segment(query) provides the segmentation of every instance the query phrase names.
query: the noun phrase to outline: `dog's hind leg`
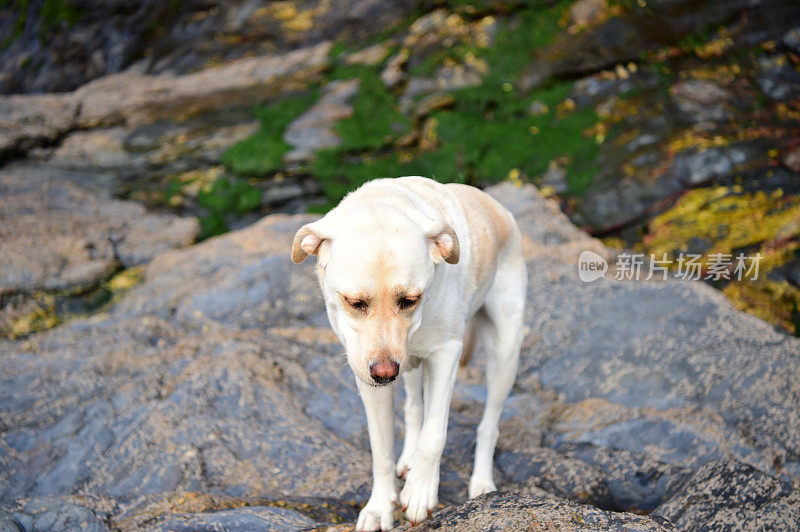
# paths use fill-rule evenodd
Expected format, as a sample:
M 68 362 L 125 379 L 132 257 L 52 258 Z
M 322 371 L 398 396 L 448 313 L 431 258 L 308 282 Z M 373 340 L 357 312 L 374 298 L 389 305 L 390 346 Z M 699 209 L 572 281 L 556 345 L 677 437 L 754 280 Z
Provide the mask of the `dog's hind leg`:
M 509 394 L 517 375 L 521 342 L 523 336 L 524 308 L 527 283 L 527 274 L 521 254 L 515 254 L 499 264 L 493 285 L 487 296 L 483 309 L 487 318 L 479 321 L 479 333 L 487 355 L 487 396 L 483 416 L 477 430 L 474 468 L 469 485 L 469 498 L 496 490 L 493 478 L 493 457 L 499 433 L 499 423 L 504 401 Z
M 402 451 L 396 467 L 396 473 L 398 477 L 405 477 L 410 467 L 411 460 L 415 451 L 423 422 L 423 396 L 422 369 L 419 365 L 412 369 L 407 369 L 403 376 L 405 393 L 404 414 L 404 442 Z

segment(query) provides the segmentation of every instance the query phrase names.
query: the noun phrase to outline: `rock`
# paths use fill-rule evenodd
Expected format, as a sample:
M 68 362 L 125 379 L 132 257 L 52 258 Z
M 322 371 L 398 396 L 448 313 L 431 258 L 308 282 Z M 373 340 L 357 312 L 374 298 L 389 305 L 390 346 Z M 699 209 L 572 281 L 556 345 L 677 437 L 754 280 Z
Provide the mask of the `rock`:
M 476 61 L 463 64 L 445 65 L 438 70 L 435 78 L 439 89 L 444 90 L 452 90 L 470 87 L 480 85 L 483 77 L 489 69 L 485 62 Z
M 790 48 L 795 54 L 800 54 L 800 26 L 799 26 L 792 29 L 785 33 L 782 39 L 783 44 Z
M 289 508 L 252 506 L 238 509 L 231 509 L 199 514 L 189 514 L 179 515 L 158 523 L 152 530 L 163 531 L 186 532 L 209 529 L 216 530 L 239 530 L 243 531 L 252 530 L 293 530 L 309 528 L 318 525 L 313 520 Z
M 495 461 L 497 466 L 509 481 L 527 488 L 535 487 L 564 498 L 590 504 L 607 509 L 613 505 L 602 472 L 580 460 L 566 457 L 553 449 L 545 448 L 535 448 L 524 452 L 504 451 L 497 454 Z
M 599 20 L 602 16 L 607 7 L 605 0 L 580 0 L 570 7 L 570 18 L 572 24 L 580 27 L 588 25 Z
M 0 96 L 0 156 L 15 152 L 22 152 L 34 146 L 54 144 L 64 133 L 74 127 L 74 120 L 80 106 L 75 98 L 69 95 L 53 94 L 33 95 Z
M 74 502 L 45 498 L 38 500 L 21 501 L 7 509 L 12 513 L 0 509 L 0 530 L 12 532 L 31 530 L 51 530 L 55 532 L 67 532 L 78 529 L 93 532 L 107 531 L 109 527 L 102 521 L 105 516 L 102 512 L 96 513 L 85 506 Z M 8 519 L 4 523 L 3 515 Z M 11 528 L 2 528 L 7 524 Z
M 673 171 L 677 180 L 688 185 L 696 185 L 704 183 L 714 178 L 718 179 L 730 176 L 738 166 L 746 162 L 751 156 L 746 149 L 739 149 L 734 147 L 726 148 L 712 148 L 702 151 L 689 151 L 680 153 L 675 157 Z
M 34 146 L 51 144 L 72 129 L 125 124 L 132 127 L 168 119 L 183 120 L 199 114 L 225 108 L 246 107 L 269 96 L 304 87 L 309 81 L 317 79 L 327 63 L 330 43 L 326 42 L 312 47 L 291 52 L 283 56 L 267 56 L 241 59 L 224 65 L 181 76 L 167 75 L 152 76 L 134 72 L 125 72 L 96 79 L 71 93 L 48 95 L 28 95 L 0 96 L 0 155 L 22 151 Z
M 705 27 L 722 23 L 740 12 L 742 5 L 734 0 L 700 6 L 680 0 L 656 0 L 647 2 L 646 7 L 634 8 L 610 17 L 598 24 L 578 32 L 566 32 L 557 36 L 550 45 L 540 50 L 522 75 L 520 85 L 523 90 L 530 90 L 555 77 L 564 77 L 590 73 L 619 64 L 637 60 L 643 50 L 654 49 L 667 45 L 676 45 L 682 38 L 696 33 Z M 800 13 L 798 5 L 787 0 L 759 4 L 753 8 L 760 16 L 752 18 L 738 38 L 753 45 L 763 41 L 765 34 L 780 33 L 791 28 Z M 663 20 L 670 20 L 670 24 L 665 26 Z
M 324 43 L 278 56 L 267 56 L 240 59 L 220 66 L 181 76 L 160 75 L 150 76 L 129 72 L 112 75 L 92 81 L 75 91 L 75 97 L 80 101 L 81 111 L 75 121 L 79 127 L 93 127 L 123 122 L 134 125 L 179 116 L 187 117 L 210 110 L 249 104 L 253 101 L 288 90 L 301 88 L 309 81 L 316 79 L 323 68 L 327 65 L 330 43 Z
M 438 92 L 429 95 L 420 100 L 415 110 L 415 115 L 418 117 L 423 117 L 438 109 L 446 108 L 452 105 L 455 101 L 452 95 L 442 92 Z
M 375 66 L 385 59 L 394 43 L 390 40 L 380 42 L 356 52 L 348 54 L 344 57 L 344 62 L 347 64 L 361 64 L 369 66 Z
M 670 88 L 670 92 L 675 103 L 686 119 L 691 122 L 728 120 L 734 115 L 726 109 L 725 104 L 730 100 L 731 96 L 729 92 L 723 89 L 713 82 L 693 79 L 676 82 Z
M 1 509 L 0 510 L 0 531 L 5 532 L 25 532 L 26 528 L 16 517 L 9 513 Z M 31 528 L 30 524 L 28 528 Z
M 582 443 L 563 443 L 555 446 L 559 453 L 584 462 L 590 466 L 603 481 L 607 494 L 608 505 L 619 511 L 650 512 L 670 497 L 678 493 L 693 472 L 690 468 L 683 468 L 655 460 L 646 453 L 635 453 L 619 449 L 613 449 Z
M 769 97 L 778 101 L 788 101 L 795 97 L 800 91 L 800 73 L 784 55 L 776 55 L 762 57 L 758 59 L 759 74 L 756 78 L 757 83 L 763 92 Z
M 309 4 L 292 0 L 278 4 L 256 4 L 244 1 L 225 2 L 207 0 L 170 6 L 156 0 L 144 0 L 135 4 L 103 3 L 81 6 L 64 5 L 56 12 L 34 7 L 26 11 L 20 21 L 20 7 L 12 6 L 4 12 L 3 22 L 7 39 L 0 53 L 0 93 L 64 92 L 73 90 L 96 78 L 129 70 L 152 74 L 168 73 L 182 75 L 207 68 L 211 65 L 243 58 L 270 54 L 279 55 L 332 39 L 365 40 L 402 21 L 418 9 L 417 4 L 406 0 L 395 2 L 380 0 L 342 0 L 335 9 L 326 4 L 317 2 Z M 170 31 L 154 31 L 167 27 Z
M 543 102 L 539 100 L 534 100 L 530 105 L 528 111 L 532 116 L 540 116 L 548 113 L 549 109 L 547 105 Z
M 329 329 L 311 264 L 291 265 L 287 251 L 295 230 L 315 217 L 272 215 L 251 226 L 181 249 L 162 252 L 144 266 L 143 281 L 105 312 L 17 341 L 0 341 L 0 459 L 0 500 L 23 502 L 2 508 L 17 521 L 40 518 L 24 501 L 46 507 L 63 521 L 77 514 L 125 529 L 147 524 L 162 529 L 235 526 L 322 526 L 355 519 L 355 510 L 369 495 L 370 459 L 365 422 L 351 372 L 342 362 L 341 347 Z M 521 373 L 502 422 L 497 459 L 499 492 L 464 503 L 477 424 L 483 407 L 482 351 L 458 378 L 443 461 L 440 499 L 447 505 L 426 524 L 452 529 L 479 528 L 490 522 L 513 528 L 532 521 L 578 527 L 629 527 L 655 530 L 668 526 L 666 520 L 607 510 L 668 508 L 688 478 L 702 470 L 722 471 L 719 460 L 749 463 L 765 482 L 800 476 L 794 450 L 800 448 L 800 418 L 797 413 L 798 340 L 780 334 L 756 318 L 736 312 L 720 294 L 698 282 L 579 281 L 574 261 L 581 250 L 595 249 L 611 261 L 613 254 L 571 224 L 554 201 L 541 198 L 533 187 L 504 184 L 489 190 L 515 213 L 523 232 L 530 280 Z M 720 510 L 731 504 L 726 491 L 708 505 Z M 785 482 L 780 501 L 792 501 L 798 492 Z M 740 514 L 746 519 L 758 512 L 746 505 Z M 305 503 L 278 505 L 287 496 Z M 320 508 L 342 508 L 333 514 L 318 514 Z M 770 514 L 793 506 L 773 505 Z M 402 401 L 396 402 L 398 428 Z
M 785 154 L 783 157 L 783 164 L 789 169 L 796 173 L 800 173 L 800 146 L 796 146 Z
M 134 157 L 125 148 L 125 141 L 128 134 L 126 128 L 118 126 L 111 128 L 77 131 L 66 136 L 57 148 L 53 150 L 51 161 L 61 166 L 72 168 L 88 167 L 93 168 L 115 168 L 126 165 L 143 164 L 138 161 L 133 161 Z
M 77 185 L 69 179 L 81 180 L 83 175 L 39 164 L 24 163 L 5 167 L 0 173 L 3 188 L 0 192 L 0 215 L 4 220 L 0 242 L 0 287 L 4 291 L 58 290 L 90 285 L 109 276 L 116 268 L 135 266 L 172 247 L 187 245 L 193 241 L 199 230 L 196 220 L 148 213 L 139 204 L 111 199 L 106 192 L 97 194 L 91 189 Z
M 320 98 L 317 102 L 289 125 L 284 134 L 284 140 L 294 148 L 283 157 L 285 161 L 292 163 L 310 160 L 317 150 L 339 146 L 341 140 L 338 134 L 333 129 L 336 123 L 351 116 L 353 112 L 350 102 L 357 93 L 360 81 L 357 79 L 342 81 L 335 81 L 326 85 Z
M 800 517 L 800 493 L 788 481 L 771 477 L 747 465 L 737 462 L 719 460 L 708 464 L 699 470 L 681 488 L 680 492 L 658 508 L 653 514 L 671 520 L 679 529 L 698 530 L 705 523 L 713 523 L 722 528 L 738 529 L 745 528 L 766 530 L 771 529 L 790 529 L 796 526 Z
M 557 194 L 562 194 L 568 191 L 568 185 L 566 172 L 561 164 L 554 160 L 551 160 L 548 165 L 548 169 L 544 174 L 542 180 L 542 187 L 550 187 Z
M 587 105 L 600 105 L 608 99 L 616 95 L 630 90 L 634 87 L 641 88 L 649 87 L 651 80 L 644 75 L 640 75 L 632 80 L 627 70 L 618 65 L 627 77 L 623 79 L 607 70 L 599 73 L 581 78 L 575 82 L 570 96 L 578 107 L 583 107 Z
M 381 74 L 381 78 L 383 82 L 388 88 L 392 88 L 396 86 L 404 80 L 406 76 L 403 67 L 408 59 L 409 53 L 408 48 L 402 48 L 400 51 L 389 59 Z
M 456 507 L 447 508 L 438 511 L 422 524 L 422 529 L 447 531 L 488 529 L 500 525 L 509 529 L 525 530 L 538 529 L 561 529 L 582 530 L 617 529 L 652 531 L 669 530 L 673 528 L 664 520 L 650 517 L 604 511 L 542 494 L 528 495 L 500 491 L 481 496 Z M 407 524 L 397 530 L 410 530 Z

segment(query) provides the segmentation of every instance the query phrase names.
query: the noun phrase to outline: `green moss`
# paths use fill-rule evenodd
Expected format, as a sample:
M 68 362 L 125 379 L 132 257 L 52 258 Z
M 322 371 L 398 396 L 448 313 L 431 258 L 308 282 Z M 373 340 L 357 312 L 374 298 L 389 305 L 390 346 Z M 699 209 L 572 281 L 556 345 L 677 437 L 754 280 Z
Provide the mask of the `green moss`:
M 514 16 L 503 22 L 492 46 L 477 51 L 478 55 L 489 62 L 490 70 L 483 84 L 499 88 L 504 82 L 515 82 L 519 75 L 529 64 L 535 52 L 551 43 L 561 30 L 559 22 L 573 2 L 567 1 L 560 1 L 546 8 L 543 2 L 532 2 L 522 9 Z
M 261 129 L 254 135 L 235 144 L 224 153 L 220 160 L 230 171 L 237 175 L 257 177 L 263 177 L 269 175 L 281 167 L 284 155 L 291 147 L 282 139 L 287 126 L 304 111 L 309 108 L 318 97 L 318 91 L 314 90 L 304 94 L 282 99 L 271 104 L 256 107 L 253 111 L 261 124 Z
M 553 83 L 531 94 L 520 94 L 513 87 L 535 50 L 550 43 L 559 30 L 558 22 L 570 2 L 561 2 L 551 7 L 543 7 L 539 1 L 523 7 L 501 25 L 493 45 L 487 48 L 463 47 L 436 55 L 417 68 L 420 72 L 437 68 L 444 57 L 459 57 L 471 53 L 488 64 L 489 70 L 480 86 L 451 91 L 455 101 L 451 109 L 436 111 L 422 127 L 421 136 L 430 135 L 425 149 L 396 149 L 390 143 L 408 130 L 409 120 L 398 112 L 396 99 L 383 85 L 375 70 L 367 67 L 335 67 L 331 75 L 337 79 L 359 77 L 362 83 L 354 105 L 354 117 L 339 123 L 336 129 L 342 138 L 342 146 L 319 153 L 312 166 L 312 170 L 332 206 L 349 191 L 369 180 L 380 177 L 416 174 L 432 177 L 441 181 L 483 185 L 505 179 L 514 168 L 529 176 L 537 176 L 545 171 L 550 160 L 563 156 L 568 162 L 568 181 L 573 194 L 582 194 L 594 175 L 593 162 L 600 151 L 597 143 L 584 137 L 583 131 L 597 122 L 596 112 L 590 108 L 569 112 L 559 112 L 558 107 L 572 89 L 572 82 Z M 528 109 L 533 100 L 541 100 L 551 109 L 548 113 L 535 117 L 529 116 Z
M 201 225 L 201 234 L 199 238 L 203 239 L 226 232 L 228 228 L 227 218 L 229 214 L 241 215 L 261 207 L 261 196 L 259 190 L 252 185 L 240 179 L 223 176 L 214 181 L 211 186 L 200 191 L 197 198 L 199 206 L 205 210 L 205 214 L 199 217 Z
M 11 33 L 7 36 L 5 38 L 2 43 L 2 48 L 5 49 L 17 38 L 21 35 L 24 30 L 27 20 L 29 0 L 0 0 L 0 9 L 9 9 L 15 17 Z
M 353 102 L 353 116 L 337 124 L 335 128 L 343 140 L 338 150 L 343 151 L 351 151 L 380 148 L 390 143 L 398 137 L 408 132 L 411 127 L 411 121 L 397 110 L 397 104 L 391 93 L 386 89 L 377 73 L 371 70 L 366 70 L 359 76 L 360 82 L 359 91 Z
M 41 31 L 46 33 L 59 27 L 62 23 L 66 23 L 67 27 L 72 27 L 81 17 L 83 13 L 81 9 L 64 0 L 45 0 L 41 8 L 40 17 L 41 15 Z
M 559 22 L 570 3 L 563 1 L 549 7 L 542 1 L 522 4 L 500 26 L 492 46 L 485 48 L 464 44 L 429 59 L 419 69 L 435 70 L 445 57 L 452 57 L 461 63 L 469 54 L 473 61 L 485 62 L 489 70 L 480 86 L 452 91 L 454 103 L 451 109 L 437 111 L 418 127 L 419 146 L 399 148 L 396 141 L 411 131 L 415 124 L 400 112 L 395 95 L 383 85 L 378 67 L 345 64 L 340 58 L 347 49 L 340 44 L 331 51 L 332 66 L 327 75 L 328 80 L 360 79 L 359 92 L 352 102 L 354 114 L 334 127 L 342 140 L 341 145 L 318 153 L 311 168 L 331 206 L 339 201 L 347 192 L 369 180 L 380 177 L 414 174 L 425 175 L 443 181 L 482 185 L 503 180 L 513 171 L 532 177 L 542 174 L 551 160 L 557 157 L 567 161 L 568 183 L 573 194 L 582 194 L 594 175 L 593 163 L 599 151 L 597 143 L 584 137 L 583 131 L 598 122 L 592 108 L 565 111 L 559 107 L 572 89 L 572 82 L 553 83 L 530 94 L 521 94 L 513 88 L 536 50 L 550 43 L 559 31 Z M 289 149 L 282 137 L 285 126 L 311 102 L 291 99 L 258 110 L 264 127 L 254 136 L 233 146 L 221 160 L 235 174 L 253 176 L 267 175 L 281 166 L 284 153 Z M 215 234 L 224 228 L 224 208 L 215 208 L 204 221 L 204 234 Z M 531 117 L 527 110 L 534 99 L 544 102 L 550 111 L 542 116 Z

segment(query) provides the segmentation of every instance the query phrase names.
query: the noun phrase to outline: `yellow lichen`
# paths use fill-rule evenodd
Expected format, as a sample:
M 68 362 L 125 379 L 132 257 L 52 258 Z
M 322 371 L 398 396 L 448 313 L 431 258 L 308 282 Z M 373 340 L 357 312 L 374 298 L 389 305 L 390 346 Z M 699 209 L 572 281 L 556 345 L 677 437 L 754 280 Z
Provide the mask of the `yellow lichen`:
M 20 316 L 12 321 L 7 328 L 5 335 L 11 339 L 19 338 L 30 334 L 36 332 L 49 329 L 61 323 L 62 319 L 58 314 L 54 295 L 43 293 L 34 297 L 31 310 Z
M 117 292 L 129 290 L 142 280 L 142 267 L 134 267 L 126 270 L 122 270 L 111 278 L 106 285 L 107 289 L 113 292 Z
M 740 280 L 733 274 L 723 291 L 737 307 L 761 317 L 794 333 L 794 326 L 791 314 L 793 304 L 800 304 L 800 291 L 788 283 L 772 280 L 767 273 L 792 259 L 800 247 L 800 197 L 785 196 L 780 189 L 770 192 L 743 192 L 741 188 L 719 186 L 688 191 L 670 209 L 650 221 L 648 233 L 642 240 L 642 251 L 661 257 L 664 253 L 671 259 L 673 268 L 677 268 L 680 254 L 690 252 L 700 254 L 699 262 L 707 267 L 719 253 L 730 257 L 735 265 L 737 255 L 742 254 L 750 258 L 759 256 L 757 275 L 744 276 Z

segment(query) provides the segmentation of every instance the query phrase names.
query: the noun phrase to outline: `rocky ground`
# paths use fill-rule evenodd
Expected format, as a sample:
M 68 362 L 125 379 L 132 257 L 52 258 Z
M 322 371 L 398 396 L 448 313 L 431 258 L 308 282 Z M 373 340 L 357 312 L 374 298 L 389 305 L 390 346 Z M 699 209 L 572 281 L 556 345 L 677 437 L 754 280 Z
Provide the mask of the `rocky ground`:
M 169 530 L 267 527 L 290 528 L 348 526 L 369 494 L 370 462 L 365 423 L 350 371 L 328 326 L 310 265 L 292 266 L 287 254 L 288 242 L 308 215 L 272 215 L 249 227 L 184 249 L 160 253 L 144 267 L 143 280 L 106 311 L 2 346 L 1 521 L 7 529 L 138 528 Z M 464 503 L 474 436 L 483 398 L 480 357 L 459 377 L 442 471 L 441 508 L 426 526 L 456 529 L 502 523 L 512 528 L 523 522 L 542 529 L 616 526 L 634 529 L 691 528 L 699 523 L 770 528 L 793 528 L 800 518 L 800 418 L 797 413 L 800 342 L 737 310 L 719 293 L 699 282 L 578 281 L 574 258 L 581 249 L 605 250 L 571 224 L 552 201 L 542 199 L 533 187 L 506 184 L 490 190 L 516 213 L 525 234 L 530 278 L 527 327 L 520 378 L 507 405 L 496 461 L 500 493 Z
M 706 265 L 715 254 L 762 256 L 758 280 L 714 282 L 738 307 L 800 336 L 800 199 L 800 49 L 799 4 L 789 0 L 727 1 L 704 4 L 683 0 L 628 1 L 616 0 L 409 3 L 354 0 L 346 5 L 321 2 L 189 2 L 176 6 L 107 2 L 97 6 L 63 0 L 15 2 L 0 14 L 0 26 L 11 36 L 0 55 L 2 91 L 16 93 L 0 98 L 0 158 L 44 163 L 33 172 L 60 175 L 65 170 L 82 172 L 116 198 L 135 201 L 162 212 L 200 217 L 200 239 L 245 225 L 268 213 L 324 210 L 358 184 L 377 175 L 421 174 L 483 186 L 505 179 L 534 182 L 549 197 L 556 198 L 571 220 L 610 246 L 668 258 L 675 267 L 681 254 L 698 254 Z M 94 306 L 75 301 L 74 293 L 96 300 L 94 283 L 68 294 L 20 292 L 16 286 L 4 287 L 6 315 L 0 326 L 7 337 L 60 320 L 65 308 Z
M 482 404 L 481 356 L 459 376 L 443 470 L 440 508 L 424 527 L 449 529 L 484 528 L 498 522 L 509 528 L 796 528 L 800 518 L 800 418 L 797 413 L 800 342 L 788 335 L 799 321 L 800 76 L 796 2 L 614 2 L 409 3 L 354 0 L 341 10 L 325 2 L 216 2 L 91 4 L 30 0 L 0 11 L 0 26 L 11 35 L 0 56 L 0 117 L 0 524 L 1 530 L 348 528 L 370 492 L 369 452 L 362 410 L 339 345 L 329 330 L 310 265 L 292 266 L 287 254 L 293 231 L 352 187 L 371 177 L 417 173 L 493 187 L 488 189 L 516 214 L 525 235 L 530 280 L 526 337 L 520 378 L 507 406 L 496 461 L 500 492 L 465 503 L 474 432 Z M 624 247 L 645 253 L 763 253 L 761 281 L 707 285 L 698 281 L 578 281 L 575 259 L 586 248 L 612 260 Z

